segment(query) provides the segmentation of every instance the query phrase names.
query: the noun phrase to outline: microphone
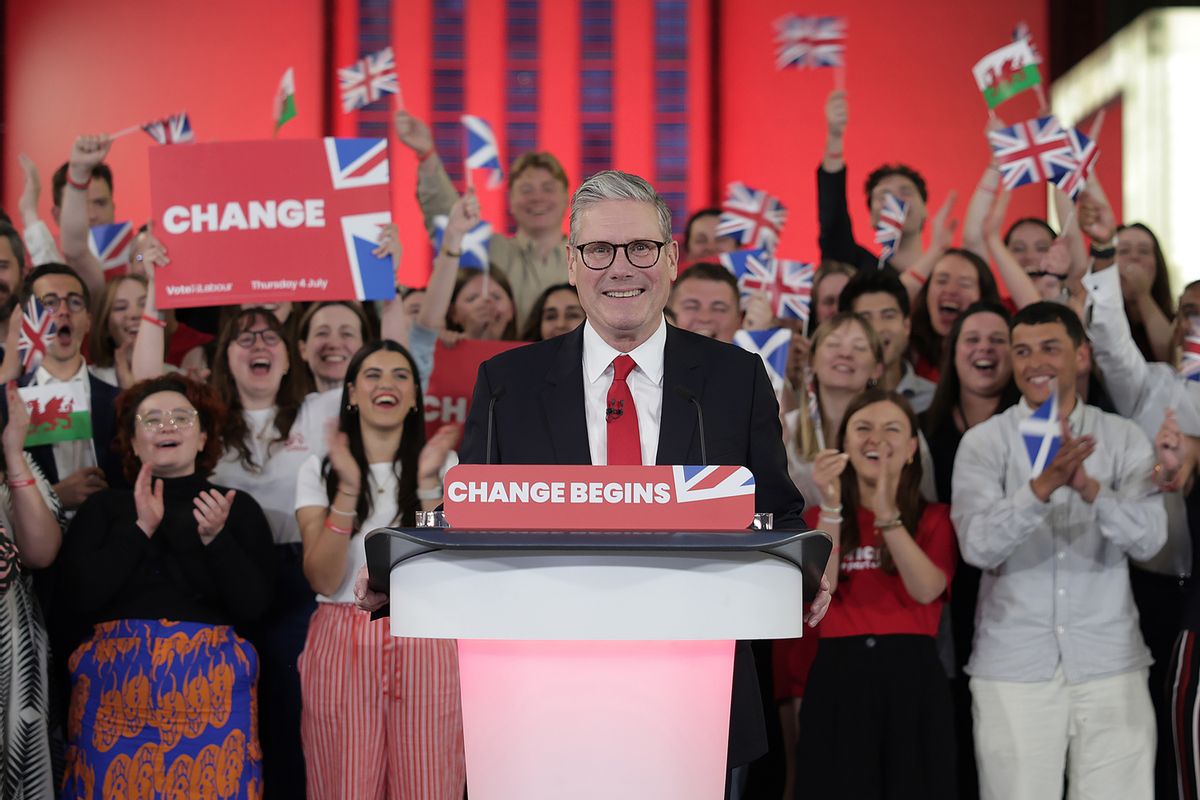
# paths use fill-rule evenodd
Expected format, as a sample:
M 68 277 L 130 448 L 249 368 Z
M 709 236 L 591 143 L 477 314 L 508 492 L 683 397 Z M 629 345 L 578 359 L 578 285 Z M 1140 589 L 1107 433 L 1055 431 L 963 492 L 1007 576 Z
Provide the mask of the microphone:
M 505 385 L 500 385 L 493 390 L 490 397 L 488 409 L 486 439 L 485 464 L 490 465 L 491 462 L 494 420 L 494 411 L 497 400 L 505 393 Z
M 608 405 L 605 412 L 606 416 L 606 422 L 610 423 L 621 418 L 623 415 L 623 400 L 616 401 L 609 401 Z
M 674 390 L 684 399 L 693 404 L 696 410 L 700 440 L 700 445 L 702 466 L 707 466 L 709 463 L 707 455 L 705 430 L 703 412 L 700 402 L 696 395 L 683 385 L 677 385 Z

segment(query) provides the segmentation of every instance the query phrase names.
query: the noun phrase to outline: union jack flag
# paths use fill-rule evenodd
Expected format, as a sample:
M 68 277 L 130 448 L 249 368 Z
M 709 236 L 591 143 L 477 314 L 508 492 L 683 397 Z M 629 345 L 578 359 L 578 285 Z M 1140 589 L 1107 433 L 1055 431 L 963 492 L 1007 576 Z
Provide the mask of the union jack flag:
M 787 211 L 781 202 L 764 191 L 755 190 L 741 182 L 734 182 L 729 184 L 716 231 L 717 236 L 729 236 L 746 248 L 764 248 L 774 251 L 780 231 L 787 218 Z
M 1193 316 L 1189 318 L 1190 326 L 1189 332 L 1184 341 L 1179 368 L 1179 374 L 1189 380 L 1194 381 L 1200 381 L 1200 318 Z
M 127 273 L 130 250 L 134 239 L 133 224 L 129 221 L 92 227 L 89 232 L 89 248 L 100 261 L 108 277 L 113 277 Z
M 776 35 L 774 40 L 779 46 L 776 53 L 776 66 L 779 71 L 789 67 L 804 68 L 840 67 L 844 65 L 844 56 L 847 20 L 840 17 L 806 17 L 790 14 L 775 21 Z
M 788 328 L 772 328 L 763 330 L 738 330 L 734 335 L 732 343 L 747 351 L 759 355 L 763 361 L 769 378 L 775 391 L 781 391 L 785 382 L 787 358 L 791 346 L 792 330 Z
M 355 289 L 355 300 L 378 299 L 388 300 L 395 297 L 395 268 L 390 255 L 378 256 L 373 252 L 377 249 L 380 228 L 391 222 L 390 211 L 343 215 L 340 220 L 344 243 Z
M 347 113 L 376 101 L 385 93 L 396 94 L 399 90 L 393 51 L 390 46 L 377 52 L 369 54 L 350 65 L 338 69 L 343 113 Z
M 755 478 L 748 468 L 737 466 L 681 466 L 677 465 L 672 468 L 674 472 L 676 501 L 680 503 L 733 497 L 754 494 L 755 488 Z
M 1041 182 L 1059 183 L 1078 165 L 1070 137 L 1053 115 L 1033 119 L 988 133 L 988 138 L 1002 175 L 1003 184 L 1010 189 L 1023 185 Z
M 489 253 L 489 245 L 493 230 L 492 226 L 487 221 L 480 221 L 477 225 L 465 234 L 461 243 L 461 255 L 458 263 L 461 268 L 478 269 L 488 269 L 490 264 Z M 435 228 L 433 236 L 433 242 L 435 250 L 440 250 L 448 220 L 447 215 L 436 215 L 433 220 Z
M 471 170 L 478 169 L 490 169 L 487 186 L 494 189 L 502 184 L 503 172 L 500 162 L 497 142 L 492 129 L 488 122 L 479 117 L 471 115 L 462 115 L 461 121 L 465 128 L 467 137 L 466 156 L 466 167 Z
M 738 282 L 740 291 L 743 297 L 756 292 L 765 292 L 769 297 L 773 311 L 778 318 L 808 320 L 814 271 L 813 264 L 788 260 L 777 260 L 765 249 L 736 251 L 722 254 L 718 257 L 720 263 L 734 275 Z
M 884 197 L 879 219 L 875 227 L 875 242 L 881 245 L 881 254 L 878 266 L 882 267 L 884 262 L 893 255 L 898 247 L 903 235 L 903 230 L 909 208 L 908 204 L 891 193 L 887 193 Z
M 160 120 L 149 122 L 142 126 L 143 130 L 160 145 L 186 143 L 194 141 L 194 135 L 187 112 L 180 113 Z
M 1059 415 L 1057 392 L 1052 390 L 1051 396 L 1028 417 L 1020 421 L 1018 426 L 1031 466 L 1031 478 L 1036 478 L 1054 458 L 1062 443 L 1062 425 Z
M 1070 128 L 1068 134 L 1076 162 L 1076 166 L 1064 175 L 1057 185 L 1073 200 L 1077 199 L 1080 192 L 1084 189 L 1093 172 L 1100 153 L 1096 143 L 1081 132 L 1076 128 Z
M 326 137 L 324 140 L 332 185 L 337 190 L 379 185 L 389 185 L 388 145 L 387 139 L 351 138 Z
M 22 322 L 18 343 L 18 356 L 22 369 L 22 384 L 27 383 L 42 363 L 48 346 L 52 342 L 57 330 L 52 313 L 35 297 L 30 297 L 23 307 Z

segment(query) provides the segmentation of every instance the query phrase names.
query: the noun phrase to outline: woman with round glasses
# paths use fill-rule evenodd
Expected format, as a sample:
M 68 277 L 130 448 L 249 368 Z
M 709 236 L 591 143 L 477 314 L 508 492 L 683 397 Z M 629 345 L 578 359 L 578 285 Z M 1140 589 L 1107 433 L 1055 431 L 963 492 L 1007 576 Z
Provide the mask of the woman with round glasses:
M 75 631 L 75 640 L 83 640 L 68 661 L 72 684 L 63 797 L 262 797 L 262 759 L 255 716 L 258 660 L 255 650 L 234 632 L 234 626 L 254 623 L 267 610 L 272 594 L 271 542 L 264 514 L 251 495 L 211 483 L 208 476 L 220 456 L 221 404 L 210 388 L 176 375 L 139 382 L 122 394 L 118 403 L 118 439 L 125 472 L 134 490 L 106 489 L 91 496 L 74 517 L 59 558 L 65 598 L 75 624 L 92 628 Z

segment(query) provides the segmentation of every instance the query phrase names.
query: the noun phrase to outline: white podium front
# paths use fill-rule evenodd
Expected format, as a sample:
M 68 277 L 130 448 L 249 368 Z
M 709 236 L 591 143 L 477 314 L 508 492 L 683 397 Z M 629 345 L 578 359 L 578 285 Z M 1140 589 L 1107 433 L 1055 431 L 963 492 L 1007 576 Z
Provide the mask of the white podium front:
M 718 800 L 723 798 L 735 640 L 791 638 L 803 635 L 802 608 L 815 592 L 832 545 L 826 534 L 765 531 L 691 532 L 495 532 L 426 528 L 377 530 L 367 535 L 366 545 L 373 586 L 390 592 L 392 635 L 458 639 L 469 791 L 472 800 L 563 798 Z

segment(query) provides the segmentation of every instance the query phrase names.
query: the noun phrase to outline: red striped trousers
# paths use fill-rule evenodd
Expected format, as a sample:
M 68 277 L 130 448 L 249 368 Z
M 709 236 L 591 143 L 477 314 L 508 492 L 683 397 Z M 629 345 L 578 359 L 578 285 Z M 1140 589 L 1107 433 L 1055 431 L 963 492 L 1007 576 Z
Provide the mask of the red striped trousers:
M 303 703 L 301 727 L 309 800 L 461 800 L 466 781 L 456 645 L 453 641 L 391 637 L 387 621 L 370 621 L 369 615 L 348 604 L 320 603 L 312 619 L 299 665 Z

